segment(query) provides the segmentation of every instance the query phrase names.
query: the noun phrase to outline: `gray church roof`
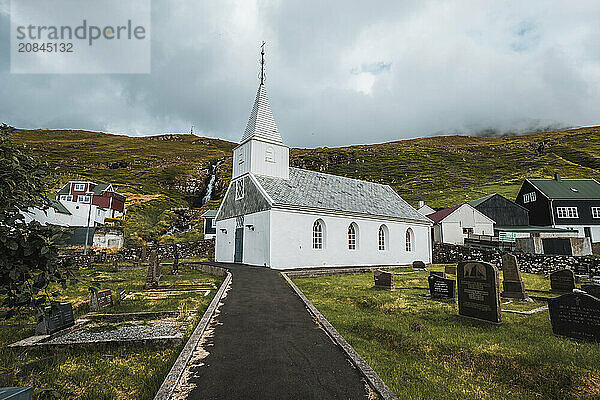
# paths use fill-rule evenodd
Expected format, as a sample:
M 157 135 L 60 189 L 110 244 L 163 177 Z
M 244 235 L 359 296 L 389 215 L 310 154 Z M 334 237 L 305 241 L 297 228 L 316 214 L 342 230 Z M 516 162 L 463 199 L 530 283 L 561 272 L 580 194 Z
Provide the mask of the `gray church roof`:
M 240 143 L 243 143 L 251 137 L 255 137 L 265 139 L 274 142 L 282 144 L 282 140 L 273 116 L 264 84 L 261 83 L 259 86 L 253 108 L 245 131 Z
M 432 222 L 419 213 L 397 194 L 390 186 L 291 167 L 289 173 L 289 180 L 271 177 L 255 175 L 256 179 L 272 199 L 275 205 L 285 205 L 315 208 L 380 216 L 399 218 L 428 222 Z

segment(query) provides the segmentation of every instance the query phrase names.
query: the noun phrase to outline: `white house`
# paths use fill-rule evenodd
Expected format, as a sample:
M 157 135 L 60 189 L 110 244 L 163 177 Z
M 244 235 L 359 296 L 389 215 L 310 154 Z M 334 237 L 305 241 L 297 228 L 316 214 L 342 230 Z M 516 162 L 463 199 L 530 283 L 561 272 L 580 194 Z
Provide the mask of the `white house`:
M 490 218 L 467 203 L 452 207 L 446 208 L 426 216 L 434 222 L 433 233 L 434 242 L 439 243 L 446 243 L 464 245 L 464 240 L 470 234 L 492 236 L 494 235 L 494 226 L 495 222 Z
M 423 215 L 426 216 L 430 214 L 435 213 L 435 210 L 428 205 L 423 201 L 419 201 L 417 211 Z
M 215 259 L 219 262 L 237 262 L 280 269 L 311 266 L 404 265 L 420 260 L 430 264 L 432 247 L 430 235 L 431 221 L 419 213 L 405 201 L 389 186 L 289 167 L 289 148 L 283 143 L 271 111 L 265 87 L 261 81 L 247 126 L 240 143 L 234 150 L 232 179 L 216 217 L 216 240 Z

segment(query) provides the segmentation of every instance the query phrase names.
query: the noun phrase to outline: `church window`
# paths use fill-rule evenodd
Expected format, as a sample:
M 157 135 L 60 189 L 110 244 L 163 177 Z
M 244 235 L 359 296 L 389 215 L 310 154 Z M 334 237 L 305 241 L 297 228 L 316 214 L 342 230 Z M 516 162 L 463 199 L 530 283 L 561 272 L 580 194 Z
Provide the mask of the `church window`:
M 357 249 L 358 239 L 358 228 L 356 224 L 355 223 L 351 223 L 348 228 L 348 249 L 351 250 L 355 250 Z
M 235 182 L 235 188 L 236 200 L 238 200 L 243 199 L 245 194 L 244 181 L 245 180 L 241 179 Z
M 386 250 L 388 247 L 387 243 L 388 237 L 388 230 L 386 226 L 387 225 L 382 225 L 379 227 L 378 240 L 378 248 L 381 252 L 382 251 Z
M 316 220 L 313 225 L 313 239 L 312 241 L 313 245 L 313 249 L 322 249 L 323 247 L 324 235 L 324 228 L 322 220 Z
M 406 232 L 406 250 L 407 252 L 411 252 L 413 251 L 414 243 L 414 237 L 412 229 L 408 228 Z
M 241 149 L 238 156 L 238 160 L 239 164 L 245 163 L 244 162 L 245 158 L 244 155 L 244 151 Z
M 267 147 L 265 151 L 265 161 L 268 162 L 274 163 L 275 161 L 274 155 L 274 151 L 273 147 Z

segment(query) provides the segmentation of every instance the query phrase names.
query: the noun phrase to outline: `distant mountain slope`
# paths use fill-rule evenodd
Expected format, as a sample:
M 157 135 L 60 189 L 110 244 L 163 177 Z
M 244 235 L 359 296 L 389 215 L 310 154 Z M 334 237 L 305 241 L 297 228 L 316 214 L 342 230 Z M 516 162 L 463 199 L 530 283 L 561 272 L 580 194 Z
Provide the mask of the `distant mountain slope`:
M 419 199 L 437 207 L 453 205 L 496 192 L 513 200 L 523 180 L 528 177 L 552 177 L 555 172 L 569 178 L 582 177 L 600 179 L 600 126 L 557 132 L 552 132 L 510 137 L 439 136 L 377 144 L 335 148 L 291 149 L 291 165 L 324 172 L 389 184 L 414 206 Z M 60 174 L 62 181 L 77 178 L 114 183 L 119 191 L 152 203 L 152 207 L 134 207 L 131 228 L 140 230 L 135 236 L 136 240 L 148 240 L 160 236 L 169 227 L 167 208 L 187 205 L 198 206 L 206 188 L 210 166 L 220 159 L 224 160 L 217 172 L 217 182 L 212 202 L 202 208 L 217 207 L 231 178 L 232 151 L 236 143 L 187 135 L 166 135 L 150 137 L 132 137 L 80 131 L 14 131 L 15 140 L 25 144 L 55 167 Z

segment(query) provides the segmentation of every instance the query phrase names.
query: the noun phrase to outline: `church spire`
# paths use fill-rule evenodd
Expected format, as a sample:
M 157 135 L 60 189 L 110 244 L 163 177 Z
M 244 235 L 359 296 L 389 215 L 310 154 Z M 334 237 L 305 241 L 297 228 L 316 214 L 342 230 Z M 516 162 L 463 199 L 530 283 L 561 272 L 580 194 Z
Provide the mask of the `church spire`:
M 272 113 L 264 83 L 266 75 L 264 69 L 265 62 L 264 57 L 264 51 L 265 41 L 261 46 L 261 59 L 260 64 L 261 68 L 259 76 L 260 80 L 259 86 L 253 107 L 246 129 L 240 143 L 243 143 L 252 138 L 258 138 L 283 145 L 281 136 L 279 132 Z

